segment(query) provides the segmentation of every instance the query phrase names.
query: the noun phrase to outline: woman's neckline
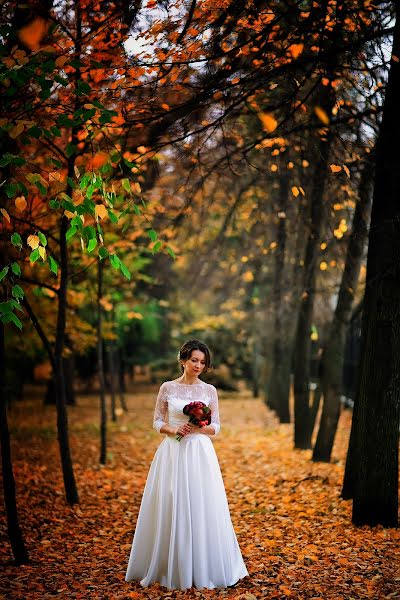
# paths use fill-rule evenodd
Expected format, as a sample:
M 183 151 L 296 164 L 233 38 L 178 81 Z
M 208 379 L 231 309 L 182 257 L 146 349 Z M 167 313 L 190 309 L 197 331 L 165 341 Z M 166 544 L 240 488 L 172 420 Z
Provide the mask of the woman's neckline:
M 172 380 L 172 383 L 174 383 L 178 385 L 192 386 L 196 385 L 200 385 L 204 383 L 203 381 L 199 380 L 199 382 L 193 383 L 191 384 L 180 382 L 176 380 Z

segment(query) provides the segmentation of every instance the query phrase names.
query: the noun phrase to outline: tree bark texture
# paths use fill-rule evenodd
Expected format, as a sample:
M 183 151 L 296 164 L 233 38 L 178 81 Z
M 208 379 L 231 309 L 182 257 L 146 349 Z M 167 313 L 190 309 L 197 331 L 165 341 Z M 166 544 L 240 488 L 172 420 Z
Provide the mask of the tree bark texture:
M 366 160 L 362 171 L 359 192 L 359 199 L 356 205 L 341 283 L 336 307 L 330 328 L 328 340 L 323 352 L 321 363 L 321 383 L 323 398 L 323 408 L 317 438 L 313 452 L 312 461 L 329 462 L 340 414 L 340 398 L 342 391 L 342 384 L 345 342 L 347 329 L 350 321 L 354 295 L 356 290 L 365 246 L 367 239 L 372 197 L 373 171 L 373 165 L 371 160 Z
M 3 492 L 6 511 L 8 535 L 16 564 L 19 565 L 26 564 L 30 562 L 19 523 L 17 507 L 15 479 L 13 472 L 9 431 L 7 417 L 7 394 L 5 376 L 5 365 L 6 359 L 5 352 L 4 325 L 0 320 L 0 438 L 2 462 Z
M 357 475 L 354 485 L 353 510 L 353 522 L 357 525 L 377 525 L 395 527 L 398 523 L 398 460 L 400 405 L 400 205 L 399 200 L 400 178 L 400 121 L 398 117 L 398 108 L 400 104 L 400 62 L 392 59 L 390 68 L 376 153 L 376 173 L 369 240 L 362 334 L 362 351 L 360 369 L 360 381 L 356 398 L 358 408 L 357 420 L 353 422 L 357 462 Z M 392 56 L 400 57 L 400 4 L 397 0 Z

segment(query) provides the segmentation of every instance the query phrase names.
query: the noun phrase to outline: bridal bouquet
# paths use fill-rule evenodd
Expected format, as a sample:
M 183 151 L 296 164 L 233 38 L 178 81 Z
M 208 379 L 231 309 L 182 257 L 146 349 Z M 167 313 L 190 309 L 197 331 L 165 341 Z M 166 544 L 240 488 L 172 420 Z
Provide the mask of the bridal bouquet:
M 184 414 L 189 416 L 189 422 L 200 427 L 206 426 L 211 423 L 211 409 L 202 402 L 198 401 L 188 403 L 184 406 L 183 411 Z M 178 434 L 175 438 L 180 442 L 183 436 Z

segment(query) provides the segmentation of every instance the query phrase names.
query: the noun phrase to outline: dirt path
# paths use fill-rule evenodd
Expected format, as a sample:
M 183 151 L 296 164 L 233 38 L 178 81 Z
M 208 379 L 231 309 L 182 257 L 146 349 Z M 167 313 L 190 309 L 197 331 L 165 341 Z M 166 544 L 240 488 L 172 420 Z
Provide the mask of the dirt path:
M 142 492 L 152 457 L 162 438 L 151 427 L 155 390 L 128 396 L 130 412 L 110 427 L 107 467 L 98 465 L 98 399 L 94 396 L 79 397 L 78 407 L 69 408 L 72 449 L 81 503 L 72 509 L 65 504 L 59 462 L 53 407 L 42 407 L 38 400 L 17 404 L 10 417 L 20 519 L 32 564 L 18 568 L 13 566 L 2 512 L 0 533 L 1 547 L 0 598 L 16 600 L 64 598 L 113 600 L 135 598 L 236 598 L 245 600 L 281 598 L 335 600 L 400 598 L 400 531 L 395 529 L 355 528 L 351 523 L 351 503 L 339 499 L 351 416 L 347 411 L 343 413 L 334 449 L 333 464 L 319 464 L 310 462 L 311 451 L 293 451 L 292 425 L 280 425 L 262 402 L 245 395 L 222 394 L 220 401 L 222 429 L 214 442 L 223 475 L 234 525 L 250 576 L 227 590 L 171 592 L 157 585 L 144 589 L 136 582 L 124 583 L 124 577 Z

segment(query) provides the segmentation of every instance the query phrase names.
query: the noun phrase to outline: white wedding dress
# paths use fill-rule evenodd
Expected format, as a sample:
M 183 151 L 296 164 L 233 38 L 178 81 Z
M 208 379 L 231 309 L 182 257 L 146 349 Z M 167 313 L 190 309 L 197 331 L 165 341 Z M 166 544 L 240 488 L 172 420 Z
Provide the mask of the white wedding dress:
M 177 441 L 175 435 L 166 435 L 155 453 L 149 472 L 142 499 L 125 579 L 126 581 L 139 580 L 143 587 L 156 582 L 170 589 L 205 588 L 226 588 L 248 575 L 231 521 L 226 495 L 219 465 L 212 441 L 208 435 L 195 431 Z M 201 401 L 211 408 L 211 422 L 217 435 L 220 428 L 217 393 L 215 387 L 204 382 L 189 385 L 170 381 L 161 384 L 156 403 L 153 427 L 159 431 L 164 422 L 176 426 L 189 421 L 182 411 L 184 406 L 191 401 Z

